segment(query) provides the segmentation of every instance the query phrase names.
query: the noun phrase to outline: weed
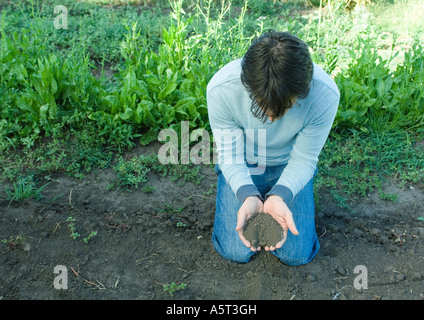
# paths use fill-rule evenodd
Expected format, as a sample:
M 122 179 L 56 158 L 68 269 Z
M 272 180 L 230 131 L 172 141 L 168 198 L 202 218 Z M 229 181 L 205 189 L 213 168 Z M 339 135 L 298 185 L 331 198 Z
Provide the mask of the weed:
M 182 228 L 186 227 L 186 224 L 182 222 L 177 222 L 176 226 L 178 227 L 176 228 Z
M 83 238 L 83 242 L 87 244 L 88 244 L 88 241 L 93 238 L 93 237 L 97 235 L 97 231 L 92 231 L 87 237 Z
M 185 208 L 185 207 L 176 208 L 176 209 L 172 207 L 168 204 L 165 203 L 165 208 L 162 209 L 158 212 L 163 213 L 178 213 L 182 212 Z
M 69 222 L 68 226 L 71 233 L 70 232 L 70 237 L 74 239 L 75 240 L 79 239 L 81 235 L 77 232 L 75 225 L 75 221 L 77 221 L 72 217 L 71 216 L 67 218 L 66 222 Z M 82 241 L 86 244 L 88 244 L 89 240 L 93 238 L 93 237 L 97 235 L 97 231 L 92 231 L 88 236 L 82 239 Z
M 154 191 L 154 187 L 149 183 L 147 183 L 142 189 L 144 192 L 149 193 L 153 192 Z
M 174 293 L 175 292 L 186 288 L 187 284 L 181 282 L 179 283 L 172 282 L 171 284 L 164 284 L 163 287 L 164 291 L 167 291 L 170 295 L 172 298 Z
M 1 240 L 1 242 L 7 245 L 8 245 L 9 249 L 12 250 L 20 246 L 24 243 L 25 239 L 23 236 L 19 235 L 17 235 L 14 239 L 11 235 L 8 240 L 7 238 Z
M 144 165 L 140 158 L 135 157 L 127 161 L 121 159 L 115 167 L 114 169 L 116 174 L 117 174 L 118 180 L 115 184 L 119 187 L 125 186 L 126 188 L 133 187 L 138 188 L 139 184 L 147 181 L 146 176 L 150 169 Z
M 324 187 L 329 190 L 338 204 L 342 207 L 346 207 L 348 198 L 360 196 L 364 197 L 374 190 L 378 192 L 381 198 L 396 202 L 397 198 L 395 194 L 388 194 L 383 191 L 383 183 L 387 180 L 387 176 L 391 176 L 403 184 L 407 181 L 417 183 L 423 182 L 424 166 L 424 150 L 420 144 L 415 142 L 422 141 L 422 135 L 412 136 L 404 132 L 400 132 L 388 134 L 376 134 L 368 135 L 358 132 L 342 138 L 330 136 L 322 152 L 320 160 L 318 174 L 316 178 L 316 187 L 318 191 Z
M 137 157 L 134 157 L 129 160 L 120 159 L 114 169 L 117 176 L 117 181 L 109 184 L 108 190 L 112 190 L 116 187 L 120 187 L 124 186 L 128 189 L 132 187 L 138 188 L 140 184 L 147 182 L 147 172 L 152 171 L 158 173 L 165 177 L 169 177 L 171 181 L 178 181 L 179 185 L 182 185 L 186 182 L 191 182 L 199 185 L 204 176 L 200 174 L 201 167 L 190 164 L 186 165 L 180 164 L 176 165 L 170 164 L 160 164 L 157 154 L 151 154 L 147 156 L 141 155 Z M 143 188 L 143 191 L 148 192 L 153 192 L 153 187 L 147 183 Z
M 75 222 L 76 220 L 74 218 L 70 217 L 68 217 L 66 221 L 67 222 L 69 222 L 69 229 L 71 233 L 70 232 L 70 237 L 74 239 L 75 240 L 79 238 L 80 236 L 80 235 L 76 230 L 74 221 Z
M 13 190 L 6 188 L 5 192 L 7 196 L 6 199 L 9 200 L 9 205 L 14 201 L 20 202 L 32 198 L 38 201 L 42 199 L 42 195 L 41 193 L 48 184 L 46 184 L 39 188 L 37 188 L 34 180 L 34 176 L 30 175 L 31 176 L 23 177 L 19 178 L 18 181 L 13 184 Z

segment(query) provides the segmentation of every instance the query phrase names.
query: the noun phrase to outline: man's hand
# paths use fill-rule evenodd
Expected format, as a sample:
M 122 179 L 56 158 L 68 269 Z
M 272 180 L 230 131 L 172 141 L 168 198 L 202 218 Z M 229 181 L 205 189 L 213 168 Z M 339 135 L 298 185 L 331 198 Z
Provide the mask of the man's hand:
M 246 223 L 254 214 L 258 212 L 262 212 L 264 206 L 262 202 L 259 197 L 255 196 L 251 196 L 246 198 L 238 212 L 237 221 L 237 225 L 236 229 L 239 233 L 240 238 L 246 246 L 255 252 L 260 250 L 260 247 L 253 247 L 249 241 L 243 236 L 243 229 Z
M 279 248 L 283 245 L 287 238 L 287 233 L 289 229 L 294 235 L 298 235 L 299 233 L 296 227 L 294 222 L 292 213 L 285 203 L 282 198 L 276 195 L 272 195 L 268 197 L 263 206 L 263 211 L 269 214 L 282 226 L 283 230 L 283 239 L 274 246 L 264 248 L 268 251 L 271 250 L 271 251 Z

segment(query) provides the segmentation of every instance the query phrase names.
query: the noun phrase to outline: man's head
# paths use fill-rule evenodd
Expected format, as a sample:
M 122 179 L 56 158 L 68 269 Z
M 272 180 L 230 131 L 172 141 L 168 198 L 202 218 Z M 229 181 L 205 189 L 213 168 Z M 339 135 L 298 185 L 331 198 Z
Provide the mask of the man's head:
M 268 116 L 274 120 L 283 116 L 288 109 L 292 107 L 296 100 L 304 98 L 308 95 L 313 72 L 313 66 L 310 54 L 307 45 L 297 37 L 286 32 L 278 32 L 271 30 L 262 35 L 252 43 L 242 60 L 242 65 L 241 80 L 243 84 L 248 91 L 252 99 L 252 104 L 251 109 L 254 115 L 259 118 L 264 119 Z

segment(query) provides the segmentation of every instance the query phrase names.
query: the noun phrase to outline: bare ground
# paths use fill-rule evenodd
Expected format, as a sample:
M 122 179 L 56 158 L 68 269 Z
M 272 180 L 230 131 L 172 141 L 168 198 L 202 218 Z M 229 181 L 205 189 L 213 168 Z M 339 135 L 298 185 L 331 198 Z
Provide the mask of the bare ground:
M 307 265 L 294 268 L 284 265 L 268 252 L 260 251 L 248 264 L 237 264 L 222 259 L 214 250 L 211 241 L 214 213 L 216 188 L 210 188 L 217 182 L 212 168 L 204 166 L 201 171 L 205 176 L 201 184 L 171 182 L 168 178 L 152 173 L 147 177 L 153 192 L 146 192 L 139 188 L 128 191 L 120 189 L 108 192 L 107 185 L 116 178 L 112 169 L 98 170 L 82 180 L 73 179 L 59 173 L 51 175 L 50 183 L 43 192 L 44 198 L 40 201 L 31 200 L 21 204 L 4 200 L 0 201 L 0 239 L 13 240 L 0 243 L 0 299 L 144 299 L 148 300 L 175 299 L 231 299 L 238 300 L 251 299 L 264 300 L 297 299 L 302 300 L 321 299 L 325 300 L 424 299 L 424 222 L 419 218 L 424 216 L 424 190 L 420 186 L 406 185 L 401 188 L 393 181 L 386 182 L 385 191 L 398 194 L 398 201 L 381 200 L 377 192 L 352 203 L 350 211 L 339 208 L 325 190 L 321 190 L 316 222 L 321 248 L 315 259 Z M 68 277 L 68 289 L 55 289 L 54 280 L 60 274 L 53 271 L 57 265 L 64 266 Z M 187 284 L 184 289 L 171 294 L 164 290 L 164 284 Z M 75 230 L 81 235 L 78 239 L 72 239 L 68 217 L 73 217 Z M 83 241 L 93 230 L 98 232 L 87 243 Z M 5 184 L 0 188 L 0 196 L 4 196 Z M 367 273 L 362 269 L 354 269 L 358 266 L 365 266 Z M 358 284 L 367 286 L 357 290 Z M 368 279 L 357 278 L 366 274 Z

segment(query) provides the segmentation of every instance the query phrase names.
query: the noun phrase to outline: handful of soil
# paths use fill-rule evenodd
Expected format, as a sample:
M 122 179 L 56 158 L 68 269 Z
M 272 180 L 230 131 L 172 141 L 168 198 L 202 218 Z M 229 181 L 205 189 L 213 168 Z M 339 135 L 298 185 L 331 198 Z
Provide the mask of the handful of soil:
M 255 247 L 275 246 L 279 242 L 283 239 L 283 229 L 281 226 L 270 214 L 262 212 L 258 212 L 252 217 L 248 220 L 244 228 L 243 233 L 244 237 Z

